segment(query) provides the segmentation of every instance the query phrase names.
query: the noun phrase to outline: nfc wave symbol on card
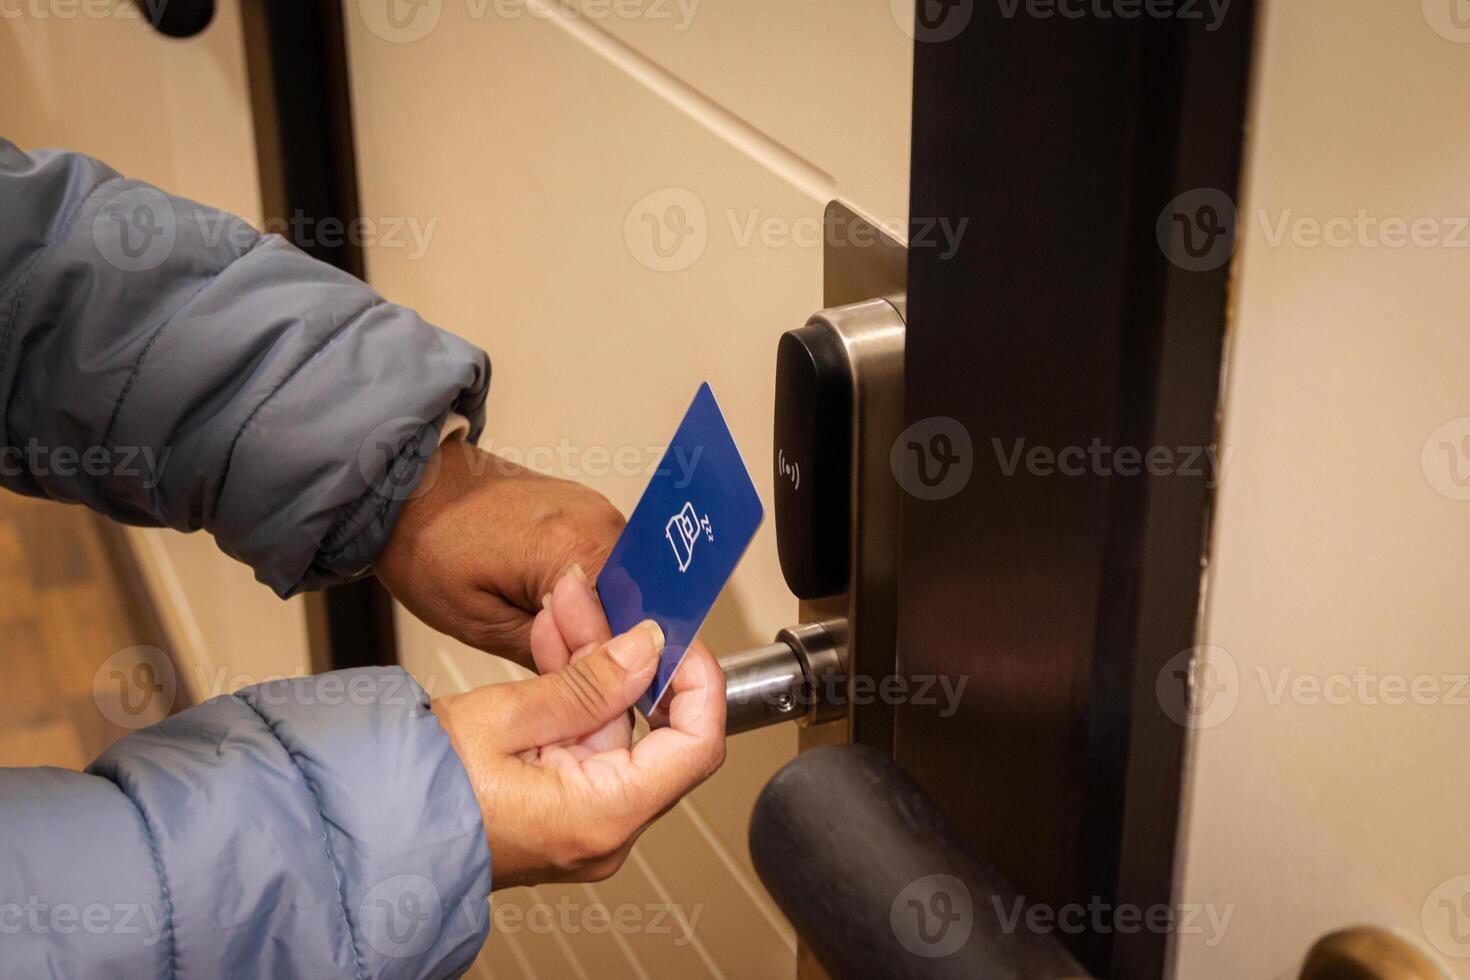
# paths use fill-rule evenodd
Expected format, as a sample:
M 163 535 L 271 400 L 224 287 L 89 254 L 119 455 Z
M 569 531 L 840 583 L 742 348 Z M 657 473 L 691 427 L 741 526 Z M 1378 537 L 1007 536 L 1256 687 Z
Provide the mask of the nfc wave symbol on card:
M 695 544 L 702 530 L 709 541 L 715 540 L 709 516 L 699 517 L 692 502 L 686 502 L 681 510 L 666 522 L 665 536 L 673 550 L 681 573 L 686 572 L 693 558 Z

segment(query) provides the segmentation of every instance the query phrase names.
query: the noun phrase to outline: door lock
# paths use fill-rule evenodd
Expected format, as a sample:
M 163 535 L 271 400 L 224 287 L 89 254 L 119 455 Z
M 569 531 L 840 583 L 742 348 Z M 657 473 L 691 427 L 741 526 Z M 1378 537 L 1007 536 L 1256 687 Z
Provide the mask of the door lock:
M 846 692 L 838 646 L 846 624 L 807 623 L 781 630 L 772 644 L 744 651 L 719 659 L 727 680 L 727 734 L 733 734 L 787 721 L 796 721 L 806 726 L 836 719 L 845 712 Z
M 895 672 L 898 489 L 889 467 L 890 450 L 902 426 L 906 249 L 886 233 L 839 202 L 830 203 L 825 213 L 824 308 L 781 337 L 777 345 L 773 451 L 774 506 L 779 560 L 787 585 L 800 601 L 801 625 L 780 631 L 774 643 L 720 659 L 727 676 L 727 732 L 734 733 L 793 719 L 823 732 L 809 741 L 857 741 L 891 752 L 892 706 L 850 696 L 854 676 L 878 680 Z

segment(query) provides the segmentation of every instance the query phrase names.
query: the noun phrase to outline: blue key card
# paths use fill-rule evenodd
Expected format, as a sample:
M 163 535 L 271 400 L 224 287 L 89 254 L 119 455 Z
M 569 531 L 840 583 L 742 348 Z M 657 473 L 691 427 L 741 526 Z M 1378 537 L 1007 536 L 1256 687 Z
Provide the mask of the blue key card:
M 650 618 L 662 627 L 666 641 L 654 684 L 638 703 L 646 716 L 663 696 L 678 665 L 763 519 L 763 507 L 753 482 L 708 383 L 699 390 L 597 580 L 597 588 L 614 635 Z

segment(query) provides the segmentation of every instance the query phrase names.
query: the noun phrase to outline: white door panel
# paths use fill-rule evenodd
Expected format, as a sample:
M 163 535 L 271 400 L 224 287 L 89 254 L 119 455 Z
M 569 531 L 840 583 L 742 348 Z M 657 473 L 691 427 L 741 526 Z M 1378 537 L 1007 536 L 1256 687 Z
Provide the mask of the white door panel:
M 378 245 L 367 250 L 369 278 L 385 294 L 485 346 L 495 363 L 484 446 L 593 485 L 628 513 L 700 380 L 711 382 L 768 505 L 774 342 L 822 304 L 822 210 L 833 195 L 885 221 L 906 220 L 911 44 L 884 3 L 849 12 L 836 3 L 700 5 L 684 31 L 656 18 L 504 16 L 464 2 L 429 4 L 432 26 L 396 34 L 377 13 L 348 2 L 349 44 L 363 212 L 426 229 L 421 248 Z M 745 842 L 749 812 L 759 787 L 795 752 L 795 730 L 772 730 L 735 739 L 724 770 L 646 834 L 628 865 L 610 882 L 511 897 L 532 913 L 560 901 L 681 910 L 694 928 L 682 946 L 648 923 L 617 938 L 494 931 L 481 962 L 497 977 L 582 975 L 779 976 L 794 972 L 795 936 L 753 875 Z M 782 582 L 769 519 L 702 633 L 716 652 L 764 642 L 796 615 L 796 603 Z M 436 673 L 449 685 L 487 682 L 509 672 L 403 617 L 399 617 L 401 654 L 420 679 Z
M 907 174 L 911 101 L 912 37 L 902 29 L 913 21 L 912 1 L 853 3 L 849 0 L 811 0 L 802 3 L 685 1 L 682 11 L 675 0 L 668 0 L 668 16 L 619 16 L 605 0 L 578 0 L 583 20 L 615 37 L 699 93 L 701 97 L 743 119 L 767 138 L 812 166 L 881 221 L 897 221 L 900 232 L 907 212 L 908 182 L 893 177 Z M 640 0 L 635 9 L 663 11 L 661 0 Z

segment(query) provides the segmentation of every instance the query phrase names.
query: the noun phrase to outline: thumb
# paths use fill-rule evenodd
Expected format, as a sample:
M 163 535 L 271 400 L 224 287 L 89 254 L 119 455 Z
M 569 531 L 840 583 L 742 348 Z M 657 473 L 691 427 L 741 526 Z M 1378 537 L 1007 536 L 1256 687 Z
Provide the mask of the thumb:
M 627 632 L 608 640 L 589 655 L 576 660 L 556 672 L 510 685 L 511 703 L 502 730 L 517 749 L 537 747 L 579 737 L 599 729 L 628 710 L 653 683 L 665 637 L 657 623 L 647 619 Z

